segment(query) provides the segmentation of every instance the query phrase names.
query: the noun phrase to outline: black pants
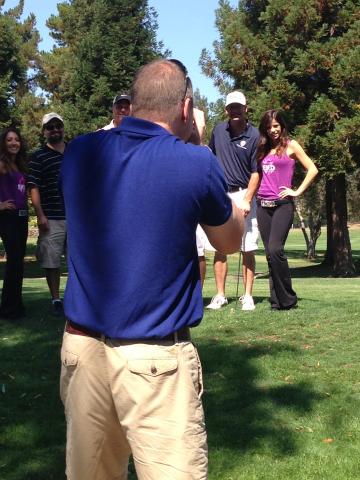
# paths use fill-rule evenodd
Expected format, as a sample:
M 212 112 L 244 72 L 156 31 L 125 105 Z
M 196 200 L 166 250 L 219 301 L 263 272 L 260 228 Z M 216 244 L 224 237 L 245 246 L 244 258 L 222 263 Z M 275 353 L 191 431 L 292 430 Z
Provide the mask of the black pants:
M 271 308 L 284 309 L 290 308 L 296 304 L 297 300 L 297 296 L 292 287 L 290 272 L 287 259 L 284 252 L 284 246 L 294 218 L 294 205 L 292 202 L 269 208 L 258 206 L 257 213 L 258 226 L 265 249 L 269 270 L 270 298 Z
M 24 308 L 22 302 L 22 288 L 24 268 L 24 259 L 26 248 L 26 244 L 28 232 L 28 216 L 19 216 L 14 212 L 0 212 L 0 234 L 6 253 L 6 261 L 1 300 L 0 315 L 9 319 L 19 317 L 24 314 Z

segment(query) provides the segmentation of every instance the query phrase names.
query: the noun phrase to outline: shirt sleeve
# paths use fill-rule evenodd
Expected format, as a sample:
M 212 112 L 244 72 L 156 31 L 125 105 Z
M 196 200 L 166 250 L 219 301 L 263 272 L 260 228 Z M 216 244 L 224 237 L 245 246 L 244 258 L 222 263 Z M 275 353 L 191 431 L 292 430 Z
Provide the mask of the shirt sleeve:
M 42 170 L 41 163 L 38 158 L 36 154 L 33 154 L 30 159 L 29 166 L 29 171 L 27 181 L 28 186 L 31 188 L 31 187 L 35 187 L 39 188 L 41 184 L 42 174 Z
M 251 173 L 255 173 L 259 172 L 259 166 L 257 160 L 257 149 L 260 137 L 259 132 L 256 139 L 253 143 L 253 145 L 251 155 Z
M 229 218 L 232 212 L 232 205 L 231 200 L 227 193 L 227 185 L 222 170 L 216 157 L 209 152 L 210 159 L 209 180 L 208 191 L 206 196 L 204 199 L 202 207 L 202 213 L 199 222 L 210 226 L 218 226 L 224 224 Z
M 208 146 L 213 153 L 215 155 L 216 155 L 215 142 L 214 134 L 214 130 L 213 129 L 211 136 Z

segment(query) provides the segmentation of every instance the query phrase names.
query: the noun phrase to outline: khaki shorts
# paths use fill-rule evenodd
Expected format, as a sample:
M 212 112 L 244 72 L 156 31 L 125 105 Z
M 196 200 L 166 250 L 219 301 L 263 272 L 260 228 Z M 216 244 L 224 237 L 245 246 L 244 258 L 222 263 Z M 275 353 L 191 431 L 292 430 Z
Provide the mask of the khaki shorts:
M 65 332 L 61 352 L 62 365 L 61 370 L 60 393 L 65 409 L 67 424 L 66 471 L 68 480 L 127 480 L 128 457 L 132 453 L 138 480 L 207 480 L 207 444 L 201 395 L 203 390 L 201 367 L 196 349 L 191 342 L 162 342 L 134 343 L 109 339 L 98 339 Z
M 239 250 L 243 252 L 249 252 L 254 251 L 258 249 L 258 239 L 259 235 L 256 214 L 256 200 L 254 197 L 251 203 L 251 208 L 249 214 L 245 217 L 244 232 Z M 245 196 L 247 189 L 241 189 L 238 191 L 227 194 L 232 199 L 237 207 L 240 207 L 242 201 Z M 211 251 L 216 251 L 214 247 L 210 243 L 206 236 L 206 242 L 205 249 Z
M 49 229 L 45 231 L 39 230 L 38 242 L 37 243 L 36 257 L 39 262 L 41 267 L 47 269 L 59 268 L 61 263 L 61 256 L 65 254 L 66 248 L 66 220 L 48 220 L 49 225 Z

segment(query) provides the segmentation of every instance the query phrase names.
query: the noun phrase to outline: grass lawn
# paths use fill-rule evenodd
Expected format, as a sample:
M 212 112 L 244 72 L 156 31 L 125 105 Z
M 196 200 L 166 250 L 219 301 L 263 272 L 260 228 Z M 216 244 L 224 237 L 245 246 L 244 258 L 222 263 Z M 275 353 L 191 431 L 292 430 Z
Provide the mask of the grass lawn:
M 320 264 L 327 239 L 322 234 L 318 243 L 319 262 L 308 262 L 304 256 L 304 243 L 301 232 L 294 230 L 290 234 L 286 247 L 291 268 L 294 287 L 299 297 L 299 309 L 275 313 L 269 310 L 267 270 L 263 249 L 257 256 L 257 275 L 254 291 L 256 306 L 255 312 L 242 312 L 236 301 L 238 255 L 229 256 L 229 273 L 227 285 L 229 305 L 219 311 L 206 311 L 201 325 L 192 331 L 202 359 L 205 381 L 204 405 L 206 412 L 209 448 L 210 480 L 309 480 L 358 480 L 360 476 L 360 375 L 358 323 L 360 319 L 360 278 L 342 279 L 332 278 Z M 19 325 L 0 320 L 0 480 L 64 480 L 64 455 L 65 429 L 62 406 L 58 395 L 59 352 L 64 321 L 51 317 L 46 282 L 34 259 L 34 242 L 30 239 L 24 285 L 24 298 L 28 314 L 27 319 Z M 209 255 L 207 276 L 204 289 L 205 305 L 214 293 L 214 279 Z M 354 258 L 360 260 L 360 229 L 350 229 Z M 66 283 L 65 267 L 61 285 Z

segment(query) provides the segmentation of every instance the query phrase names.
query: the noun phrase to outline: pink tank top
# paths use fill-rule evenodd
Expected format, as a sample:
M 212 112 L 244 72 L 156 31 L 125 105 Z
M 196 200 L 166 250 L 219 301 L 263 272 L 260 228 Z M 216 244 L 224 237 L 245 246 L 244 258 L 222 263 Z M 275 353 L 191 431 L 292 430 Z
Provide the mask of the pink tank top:
M 292 182 L 295 166 L 295 160 L 288 156 L 285 151 L 280 156 L 276 154 L 269 154 L 262 160 L 260 164 L 262 175 L 261 181 L 257 196 L 261 199 L 271 200 L 275 200 L 279 199 L 280 187 L 284 186 L 288 188 L 292 188 Z

